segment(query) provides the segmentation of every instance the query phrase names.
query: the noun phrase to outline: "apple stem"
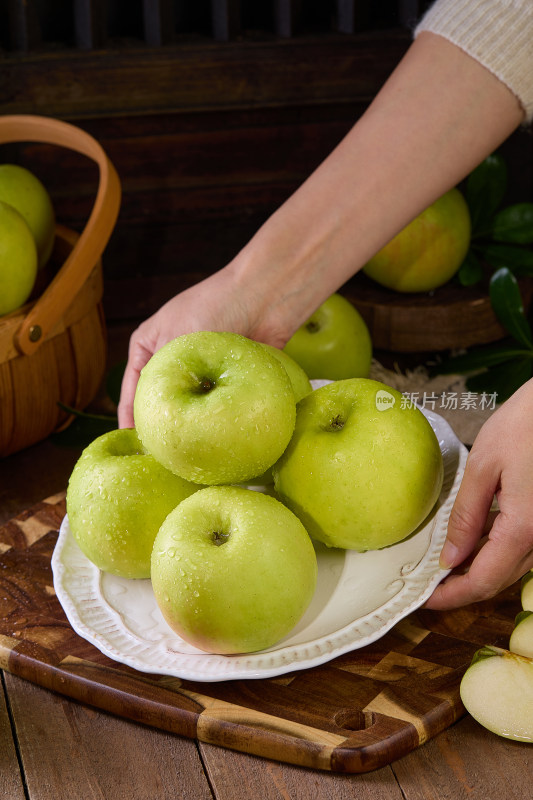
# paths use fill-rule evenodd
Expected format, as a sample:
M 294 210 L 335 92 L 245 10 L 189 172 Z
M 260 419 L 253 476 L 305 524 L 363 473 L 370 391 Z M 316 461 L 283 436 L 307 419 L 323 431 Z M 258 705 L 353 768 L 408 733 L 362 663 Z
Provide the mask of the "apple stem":
M 203 378 L 200 383 L 200 390 L 205 393 L 207 393 L 212 390 L 215 386 L 215 382 L 208 378 Z
M 345 422 L 341 416 L 342 415 L 337 415 L 331 420 L 329 424 L 324 430 L 331 431 L 338 431 L 343 429 Z
M 217 546 L 221 546 L 229 539 L 230 535 L 229 533 L 223 533 L 219 531 L 213 531 L 211 536 L 213 543 Z

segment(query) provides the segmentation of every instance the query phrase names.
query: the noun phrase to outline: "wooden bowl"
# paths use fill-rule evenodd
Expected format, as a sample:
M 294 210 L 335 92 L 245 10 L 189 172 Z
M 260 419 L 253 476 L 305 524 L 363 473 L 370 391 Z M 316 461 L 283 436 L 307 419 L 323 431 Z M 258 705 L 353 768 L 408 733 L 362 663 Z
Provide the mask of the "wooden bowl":
M 416 352 L 432 352 L 469 347 L 494 342 L 508 335 L 493 312 L 489 297 L 487 280 L 474 287 L 462 287 L 452 281 L 429 293 L 398 293 L 380 286 L 363 273 L 359 273 L 347 282 L 341 291 L 354 305 L 363 317 L 369 328 L 374 349 L 403 353 Z M 529 309 L 533 295 L 533 279 L 527 278 L 519 281 L 524 307 Z

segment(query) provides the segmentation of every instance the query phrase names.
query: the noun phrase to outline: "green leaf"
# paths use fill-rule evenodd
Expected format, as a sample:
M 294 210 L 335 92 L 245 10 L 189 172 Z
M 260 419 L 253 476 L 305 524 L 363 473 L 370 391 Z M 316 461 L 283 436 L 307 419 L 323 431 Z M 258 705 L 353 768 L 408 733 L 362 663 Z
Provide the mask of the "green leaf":
M 57 405 L 68 413 L 79 418 L 88 419 L 95 421 L 114 422 L 116 427 L 117 419 L 116 415 L 105 415 L 82 411 L 74 408 L 60 401 L 58 401 Z
M 58 404 L 63 410 L 74 417 L 73 421 L 63 430 L 51 435 L 52 441 L 59 446 L 66 447 L 80 448 L 82 449 L 89 445 L 94 439 L 103 434 L 118 427 L 118 420 L 116 416 L 95 414 L 82 411 L 73 408 L 59 401 Z
M 480 281 L 483 275 L 483 269 L 480 261 L 473 251 L 469 249 L 464 260 L 457 273 L 457 278 L 460 284 L 464 286 L 470 286 L 474 285 Z
M 521 244 L 528 244 L 533 242 L 533 203 L 528 203 L 524 202 L 510 206 L 498 212 L 494 218 L 492 229 L 493 238 L 497 241 Z
M 501 323 L 508 333 L 520 343 L 528 348 L 532 348 L 532 336 L 530 326 L 526 318 L 519 287 L 516 279 L 509 269 L 502 267 L 493 274 L 489 286 L 489 291 L 492 308 Z
M 112 418 L 98 417 L 95 415 L 86 415 L 78 414 L 67 428 L 51 436 L 52 441 L 59 446 L 84 449 L 95 439 L 101 435 L 117 427 L 117 421 Z
M 508 345 L 497 344 L 474 348 L 462 355 L 452 356 L 431 368 L 430 375 L 443 374 L 462 374 L 479 371 L 514 359 L 529 358 L 533 359 L 533 352 Z
M 466 381 L 466 386 L 470 391 L 482 394 L 497 395 L 497 403 L 502 403 L 512 395 L 519 388 L 532 377 L 532 360 L 528 358 L 514 360 L 491 367 L 485 371 L 469 377 Z
M 507 186 L 507 169 L 504 159 L 496 153 L 489 156 L 476 168 L 472 171 L 467 180 L 465 195 L 470 211 L 472 223 L 472 229 L 473 235 L 481 230 L 486 230 L 489 226 L 490 221 L 503 199 Z
M 533 275 L 533 251 L 518 245 L 489 243 L 481 245 L 477 248 L 485 260 L 494 268 L 507 267 L 517 276 Z
M 106 391 L 108 396 L 117 407 L 119 403 L 122 382 L 127 360 L 125 359 L 119 362 L 110 369 L 106 379 Z

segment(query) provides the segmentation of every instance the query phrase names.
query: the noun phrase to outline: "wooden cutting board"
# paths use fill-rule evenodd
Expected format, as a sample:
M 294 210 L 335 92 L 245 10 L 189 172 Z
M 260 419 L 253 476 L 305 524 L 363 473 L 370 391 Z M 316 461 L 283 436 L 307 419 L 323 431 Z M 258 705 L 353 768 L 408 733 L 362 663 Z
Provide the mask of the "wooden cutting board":
M 318 769 L 355 773 L 377 769 L 404 755 L 448 727 L 465 712 L 459 697 L 459 683 L 476 649 L 485 643 L 506 646 L 520 605 L 518 584 L 490 602 L 443 614 L 422 609 L 406 618 L 376 643 L 340 657 L 323 666 L 295 672 L 273 679 L 199 683 L 139 672 L 111 660 L 72 630 L 56 597 L 53 586 L 51 558 L 65 509 L 64 494 L 47 499 L 0 528 L 0 667 L 34 683 L 112 713 L 184 736 L 264 757 Z

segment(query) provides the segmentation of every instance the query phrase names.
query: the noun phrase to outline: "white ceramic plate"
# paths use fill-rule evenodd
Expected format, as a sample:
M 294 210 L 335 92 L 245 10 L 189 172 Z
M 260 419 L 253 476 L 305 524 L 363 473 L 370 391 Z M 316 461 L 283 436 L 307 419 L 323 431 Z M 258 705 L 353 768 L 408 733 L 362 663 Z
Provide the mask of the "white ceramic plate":
M 419 530 L 402 542 L 382 550 L 363 553 L 329 549 L 317 543 L 318 569 L 317 589 L 308 610 L 289 636 L 268 650 L 250 654 L 227 656 L 207 654 L 184 642 L 166 623 L 156 603 L 149 580 L 129 580 L 102 573 L 84 556 L 71 534 L 67 516 L 63 521 L 52 560 L 55 591 L 73 629 L 110 658 L 144 672 L 168 675 L 195 681 L 215 681 L 271 677 L 322 664 L 342 654 L 369 644 L 380 638 L 400 620 L 422 605 L 447 573 L 439 568 L 439 554 L 445 539 L 447 522 L 464 470 L 467 452 L 445 420 L 437 414 L 424 410 L 439 440 L 444 462 L 444 484 L 435 511 Z

